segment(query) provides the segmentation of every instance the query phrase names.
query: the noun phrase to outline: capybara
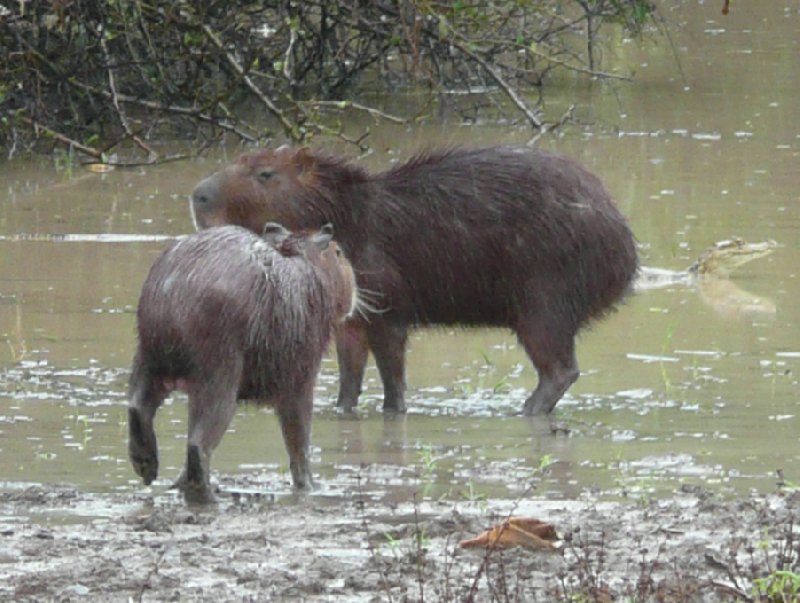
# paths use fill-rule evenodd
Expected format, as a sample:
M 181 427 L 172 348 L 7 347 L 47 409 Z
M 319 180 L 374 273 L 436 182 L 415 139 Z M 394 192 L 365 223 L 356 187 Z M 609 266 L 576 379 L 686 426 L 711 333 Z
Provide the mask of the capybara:
M 569 158 L 522 146 L 500 146 L 474 149 L 457 148 L 421 153 L 405 163 L 374 175 L 338 157 L 305 148 L 283 148 L 242 155 L 235 163 L 201 181 L 192 193 L 191 206 L 197 228 L 236 223 L 258 233 L 267 221 L 278 221 L 290 228 L 313 228 L 330 221 L 334 226 L 340 243 L 355 270 L 360 293 L 371 296 L 373 311 L 349 321 L 336 335 L 340 372 L 339 406 L 352 410 L 360 393 L 368 349 L 372 350 L 384 385 L 384 410 L 403 412 L 405 383 L 404 352 L 409 328 L 418 325 L 468 325 L 509 327 L 515 332 L 539 374 L 538 386 L 523 404 L 525 415 L 548 414 L 579 375 L 573 343 L 579 329 L 605 313 L 628 292 L 638 264 L 635 242 L 628 225 L 598 178 Z
M 158 475 L 158 457 L 153 417 L 165 398 L 174 388 L 186 391 L 189 400 L 187 462 L 177 484 L 188 500 L 203 501 L 214 500 L 209 485 L 210 457 L 229 425 L 239 399 L 250 399 L 276 407 L 289 458 L 294 487 L 301 489 L 314 485 L 308 462 L 314 384 L 324 351 L 335 328 L 355 306 L 355 281 L 352 268 L 332 238 L 330 224 L 312 234 L 294 234 L 272 222 L 264 227 L 263 238 L 235 225 L 202 231 L 174 243 L 157 258 L 144 284 L 138 305 L 138 343 L 129 384 L 129 456 L 136 473 L 149 485 Z

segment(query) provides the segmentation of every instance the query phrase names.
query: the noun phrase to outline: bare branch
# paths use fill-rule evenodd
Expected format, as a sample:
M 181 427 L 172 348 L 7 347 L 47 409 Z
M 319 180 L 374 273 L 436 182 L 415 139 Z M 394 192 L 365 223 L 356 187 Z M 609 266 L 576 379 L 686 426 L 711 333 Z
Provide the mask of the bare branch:
M 301 139 L 294 125 L 285 115 L 254 83 L 242 66 L 231 53 L 227 51 L 217 35 L 206 23 L 201 26 L 203 31 L 217 48 L 221 51 L 230 65 L 242 79 L 248 88 L 280 122 L 283 127 L 286 134 L 295 141 L 299 141 Z
M 55 139 L 65 144 L 98 160 L 102 160 L 102 153 L 96 149 L 83 144 L 44 125 L 26 116 L 20 116 L 20 119 L 34 128 L 34 131 L 41 130 L 51 136 Z
M 463 44 L 457 40 L 453 39 L 450 42 L 452 46 L 481 66 L 491 77 L 525 116 L 534 128 L 540 129 L 544 124 L 539 117 L 531 110 L 519 95 L 505 80 L 496 68 L 490 64 L 477 54 L 470 50 Z

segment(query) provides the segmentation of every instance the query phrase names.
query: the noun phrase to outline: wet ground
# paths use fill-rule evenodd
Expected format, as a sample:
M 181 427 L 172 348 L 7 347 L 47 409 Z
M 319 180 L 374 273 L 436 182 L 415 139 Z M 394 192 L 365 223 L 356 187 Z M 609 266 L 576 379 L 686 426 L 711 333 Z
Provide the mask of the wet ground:
M 635 502 L 545 501 L 524 495 L 516 500 L 382 502 L 374 500 L 367 489 L 357 488 L 347 497 L 331 500 L 315 496 L 275 499 L 258 494 L 263 486 L 242 479 L 222 481 L 226 493 L 217 506 L 196 509 L 165 493 L 96 497 L 71 487 L 37 486 L 0 494 L 0 598 L 17 601 L 167 601 L 190 600 L 223 601 L 616 601 L 797 601 L 797 573 L 800 554 L 800 492 L 783 491 L 771 496 L 748 496 L 731 502 L 703 489 L 690 488 L 667 499 L 642 500 Z M 555 525 L 560 540 L 556 551 L 460 549 L 458 543 L 511 516 L 534 516 Z M 110 515 L 87 522 L 54 525 L 13 521 L 14 516 L 93 508 L 102 508 Z M 760 599 L 759 596 L 783 592 L 786 598 Z
M 631 221 L 645 265 L 682 270 L 713 242 L 738 236 L 753 242 L 775 239 L 781 247 L 724 279 L 641 292 L 578 340 L 582 374 L 548 422 L 514 417 L 537 378 L 511 334 L 489 330 L 426 330 L 413 334 L 408 357 L 409 415 L 385 420 L 380 411 L 381 386 L 373 365 L 367 371 L 366 391 L 356 417 L 340 417 L 332 406 L 337 386 L 335 359 L 325 359 L 315 398 L 312 468 L 321 489 L 303 498 L 291 494 L 286 457 L 273 414 L 244 405 L 213 459 L 213 479 L 221 489 L 219 506 L 203 509 L 188 507 L 168 488 L 183 466 L 186 410 L 183 398 L 170 399 L 157 416 L 162 472 L 151 490 L 136 480 L 126 457 L 125 387 L 133 349 L 135 301 L 148 267 L 169 238 L 191 231 L 185 196 L 197 180 L 235 157 L 235 148 L 184 164 L 98 174 L 56 160 L 0 163 L 0 493 L 0 600 L 57 601 L 267 600 L 362 601 L 540 600 L 744 601 L 800 572 L 797 519 L 800 478 L 800 356 L 799 211 L 797 167 L 800 154 L 797 7 L 789 2 L 734 3 L 729 17 L 721 18 L 718 4 L 688 2 L 675 19 L 674 41 L 680 70 L 670 47 L 620 43 L 607 53 L 608 65 L 638 65 L 636 82 L 565 83 L 564 104 L 581 98 L 575 124 L 539 144 L 576 157 L 602 177 Z M 503 124 L 448 124 L 373 128 L 374 155 L 363 161 L 377 169 L 430 144 L 525 142 L 531 134 Z M 458 540 L 476 535 L 511 513 L 551 521 L 562 538 L 560 554 L 520 550 L 489 556 L 457 549 Z M 564 112 L 556 99 L 552 115 Z

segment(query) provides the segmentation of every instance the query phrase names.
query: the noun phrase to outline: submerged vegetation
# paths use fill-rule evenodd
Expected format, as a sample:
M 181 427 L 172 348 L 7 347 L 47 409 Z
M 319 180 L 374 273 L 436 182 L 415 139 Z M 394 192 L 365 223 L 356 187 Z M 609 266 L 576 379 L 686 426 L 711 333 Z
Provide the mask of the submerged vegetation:
M 501 100 L 538 131 L 548 127 L 537 103 L 532 105 L 529 90 L 538 90 L 538 102 L 550 73 L 569 70 L 583 77 L 613 77 L 601 71 L 597 41 L 610 26 L 621 26 L 632 35 L 640 35 L 657 17 L 651 0 L 512 0 L 437 2 L 422 0 L 259 2 L 124 0 L 55 2 L 32 0 L 0 6 L 0 143 L 9 157 L 29 149 L 44 151 L 65 145 L 97 160 L 106 160 L 121 144 L 132 145 L 131 161 L 154 162 L 161 158 L 152 141 L 164 136 L 183 135 L 211 145 L 224 136 L 254 143 L 276 135 L 301 143 L 318 134 L 332 134 L 363 147 L 370 128 L 348 133 L 333 116 L 346 111 L 364 112 L 373 118 L 403 123 L 424 117 L 435 104 L 473 114 Z M 419 93 L 398 116 L 354 99 L 400 87 Z M 463 101 L 475 93 L 473 102 Z

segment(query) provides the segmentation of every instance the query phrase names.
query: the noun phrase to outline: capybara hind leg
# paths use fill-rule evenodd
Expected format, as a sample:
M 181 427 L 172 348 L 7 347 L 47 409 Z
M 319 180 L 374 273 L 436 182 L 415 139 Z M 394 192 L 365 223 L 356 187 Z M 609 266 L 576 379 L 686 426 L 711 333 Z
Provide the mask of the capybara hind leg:
M 129 458 L 134 470 L 142 479 L 145 485 L 149 485 L 157 478 L 159 462 L 158 458 L 157 441 L 153 426 L 153 414 L 136 407 L 128 407 L 129 436 Z
M 189 393 L 189 423 L 186 466 L 176 485 L 183 493 L 187 501 L 196 502 L 210 502 L 214 500 L 210 485 L 210 463 L 212 454 L 229 426 L 236 409 L 236 388 L 232 387 L 202 390 Z
M 150 485 L 157 477 L 159 464 L 158 457 L 157 440 L 153 425 L 154 415 L 162 403 L 165 396 L 165 392 L 162 387 L 157 387 L 135 361 L 130 384 L 128 415 L 129 437 L 129 458 L 134 470 L 142 479 L 145 485 Z
M 562 334 L 561 338 L 554 338 L 552 334 L 528 331 L 518 333 L 518 337 L 533 363 L 538 373 L 539 381 L 536 389 L 527 399 L 523 408 L 523 414 L 527 416 L 545 415 L 550 413 L 567 390 L 579 378 L 579 371 L 574 352 L 574 334 Z
M 346 411 L 351 411 L 356 407 L 361 391 L 364 373 L 368 355 L 368 345 L 366 333 L 361 325 L 344 324 L 336 331 L 336 345 L 339 368 L 340 382 L 337 406 Z
M 405 350 L 407 339 L 407 328 L 403 325 L 389 324 L 382 321 L 369 324 L 367 333 L 369 345 L 373 352 L 378 369 L 383 383 L 384 393 L 384 401 L 383 408 L 384 412 L 397 413 L 402 413 L 406 411 L 405 396 Z
M 290 469 L 294 487 L 300 490 L 310 489 L 314 487 L 310 466 L 310 444 L 313 397 L 313 382 L 297 399 L 281 399 L 277 405 L 277 411 L 290 463 Z

